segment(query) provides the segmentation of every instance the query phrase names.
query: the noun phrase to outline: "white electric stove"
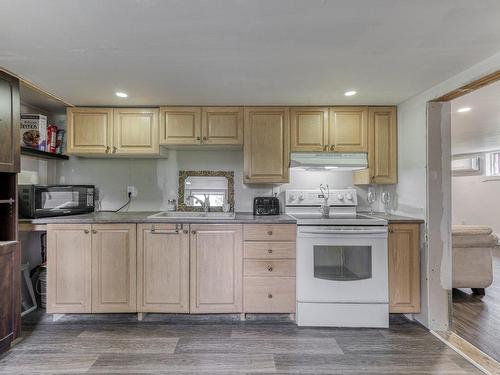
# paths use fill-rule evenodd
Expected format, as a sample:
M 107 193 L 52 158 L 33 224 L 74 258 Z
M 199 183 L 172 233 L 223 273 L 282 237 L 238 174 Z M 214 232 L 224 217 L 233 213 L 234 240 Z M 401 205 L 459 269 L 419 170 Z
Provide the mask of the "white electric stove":
M 356 189 L 337 189 L 328 191 L 330 212 L 327 218 L 319 211 L 324 200 L 323 193 L 319 190 L 300 190 L 286 190 L 286 198 L 285 212 L 297 220 L 297 309 L 296 314 L 297 324 L 301 326 L 366 327 L 388 327 L 389 319 L 388 303 L 387 224 L 385 220 L 368 215 L 356 214 L 357 198 Z

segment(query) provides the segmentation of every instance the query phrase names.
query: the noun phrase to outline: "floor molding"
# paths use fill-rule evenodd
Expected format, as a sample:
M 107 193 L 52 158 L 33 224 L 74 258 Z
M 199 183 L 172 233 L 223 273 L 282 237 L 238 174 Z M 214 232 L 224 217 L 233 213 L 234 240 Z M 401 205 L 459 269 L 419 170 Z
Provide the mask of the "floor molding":
M 500 375 L 500 363 L 474 346 L 470 343 L 455 333 L 450 331 L 429 331 L 435 336 L 455 351 L 464 357 L 471 363 L 486 374 L 495 375 Z

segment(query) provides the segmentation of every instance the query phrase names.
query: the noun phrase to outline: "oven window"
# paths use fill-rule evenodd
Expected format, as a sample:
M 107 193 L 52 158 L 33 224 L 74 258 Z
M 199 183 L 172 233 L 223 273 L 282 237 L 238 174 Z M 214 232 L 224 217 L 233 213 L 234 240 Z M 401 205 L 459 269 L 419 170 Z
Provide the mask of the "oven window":
M 372 277 L 372 251 L 371 246 L 314 246 L 314 277 L 320 279 L 342 281 L 348 281 L 368 279 Z

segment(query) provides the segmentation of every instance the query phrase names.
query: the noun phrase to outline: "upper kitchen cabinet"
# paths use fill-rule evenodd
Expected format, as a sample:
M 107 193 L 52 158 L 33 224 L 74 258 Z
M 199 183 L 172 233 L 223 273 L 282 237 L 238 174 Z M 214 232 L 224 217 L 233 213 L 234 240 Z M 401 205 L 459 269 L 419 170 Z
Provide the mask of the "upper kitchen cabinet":
M 368 152 L 368 107 L 331 107 L 329 115 L 330 126 L 329 127 L 329 151 L 342 152 Z
M 113 110 L 113 141 L 112 152 L 118 155 L 122 154 L 133 155 L 138 154 L 142 155 L 159 153 L 159 134 L 158 127 L 159 109 L 119 108 Z
M 112 152 L 113 109 L 108 108 L 81 108 L 71 107 L 67 109 L 67 154 L 108 154 Z
M 290 134 L 289 111 L 288 107 L 247 107 L 245 111 L 244 130 L 245 128 L 244 147 L 244 183 L 285 183 L 289 181 L 289 152 L 290 146 L 289 138 Z
M 354 172 L 354 184 L 397 184 L 397 132 L 396 107 L 370 107 L 368 115 L 368 131 L 369 135 L 368 152 L 368 169 Z
M 2 147 L 0 147 L 0 172 L 11 172 L 15 173 L 19 172 L 20 162 L 20 143 L 19 139 L 20 131 L 20 110 L 19 87 L 19 83 L 18 79 L 0 71 L 0 138 L 2 141 Z
M 202 112 L 202 138 L 201 143 L 211 145 L 243 145 L 243 107 L 203 107 Z
M 192 145 L 201 143 L 201 107 L 160 107 L 160 144 L 169 145 Z
M 292 107 L 290 110 L 291 124 L 291 151 L 310 151 L 315 152 L 328 151 L 328 108 L 320 107 Z

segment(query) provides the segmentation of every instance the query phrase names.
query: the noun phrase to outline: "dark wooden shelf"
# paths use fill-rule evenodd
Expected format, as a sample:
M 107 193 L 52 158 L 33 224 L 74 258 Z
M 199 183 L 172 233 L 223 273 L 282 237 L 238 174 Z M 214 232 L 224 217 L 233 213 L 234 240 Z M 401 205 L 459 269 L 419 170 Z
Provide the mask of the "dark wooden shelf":
M 68 160 L 69 158 L 67 155 L 51 153 L 27 147 L 21 147 L 21 155 L 31 156 L 34 157 L 46 159 L 51 159 Z

